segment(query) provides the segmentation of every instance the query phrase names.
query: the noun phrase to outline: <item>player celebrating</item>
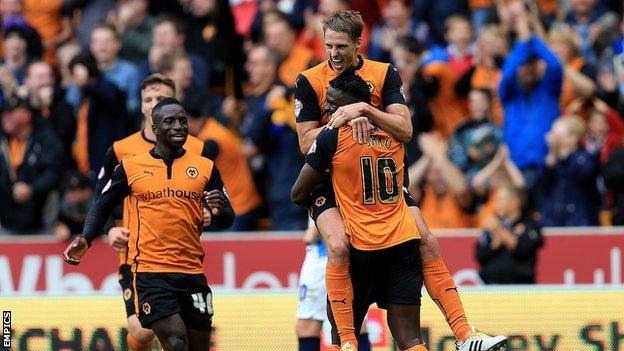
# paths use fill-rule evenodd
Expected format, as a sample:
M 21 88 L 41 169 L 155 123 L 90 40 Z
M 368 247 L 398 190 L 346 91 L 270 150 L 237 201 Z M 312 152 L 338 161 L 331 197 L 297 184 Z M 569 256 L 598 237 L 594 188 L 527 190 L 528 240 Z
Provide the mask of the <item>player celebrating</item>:
M 351 243 L 351 263 L 350 272 L 354 291 L 353 305 L 354 325 L 357 329 L 361 324 L 370 304 L 376 302 L 378 306 L 387 310 L 388 324 L 400 350 L 425 350 L 420 331 L 420 292 L 422 285 L 422 272 L 417 241 L 420 237 L 416 225 L 405 201 L 402 189 L 405 148 L 403 143 L 399 142 L 388 133 L 378 129 L 373 130 L 366 143 L 361 144 L 353 139 L 350 125 L 334 129 L 325 129 L 318 136 L 306 158 L 306 162 L 292 190 L 293 201 L 304 204 L 316 184 L 323 181 L 325 171 L 331 169 L 331 177 L 340 211 L 345 221 L 345 228 Z M 330 110 L 337 104 L 371 100 L 369 88 L 362 78 L 346 72 L 331 81 L 327 94 L 327 103 Z M 334 328 L 333 339 L 334 348 L 338 348 L 338 336 Z
M 131 222 L 137 229 L 135 240 L 129 244 L 129 254 L 133 259 L 134 286 L 136 293 L 134 303 L 142 326 L 153 330 L 165 350 L 205 350 L 209 349 L 212 314 L 212 292 L 206 282 L 203 265 L 204 252 L 200 240 L 203 224 L 203 194 L 215 222 L 221 228 L 228 228 L 232 223 L 234 214 L 228 199 L 224 193 L 220 174 L 211 160 L 186 151 L 183 147 L 188 136 L 187 115 L 179 101 L 172 98 L 167 98 L 160 101 L 152 111 L 153 122 L 152 129 L 156 137 L 156 146 L 148 152 L 124 159 L 117 167 L 88 214 L 82 235 L 74 240 L 63 253 L 66 262 L 77 265 L 91 245 L 91 241 L 99 234 L 114 207 L 127 197 L 137 211 L 137 215 Z
M 370 136 L 371 122 L 403 143 L 411 139 L 412 129 L 408 108 L 401 90 L 402 82 L 395 68 L 390 65 L 365 59 L 356 54 L 360 46 L 363 23 L 361 16 L 356 11 L 340 11 L 332 14 L 323 23 L 325 45 L 329 55 L 328 60 L 300 74 L 297 80 L 295 91 L 295 114 L 297 118 L 297 130 L 301 151 L 307 154 L 316 137 L 326 124 L 332 129 L 348 123 L 352 126 L 353 136 L 360 144 Z M 336 207 L 331 181 L 325 180 L 313 192 L 312 216 L 328 248 L 328 262 L 326 270 L 326 284 L 328 296 L 341 340 L 345 349 L 354 349 L 357 344 L 354 329 L 351 301 L 353 292 L 349 275 L 349 243 L 340 213 Z M 459 350 L 489 350 L 507 338 L 502 336 L 494 337 L 474 332 L 468 324 L 455 283 L 444 263 L 437 240 L 426 227 L 420 211 L 406 194 L 410 210 L 420 230 L 421 240 L 419 241 L 424 282 L 430 296 L 438 304 L 454 334 Z M 323 113 L 327 100 L 327 87 L 330 80 L 347 71 L 354 72 L 365 80 L 371 93 L 371 103 L 361 101 L 337 108 L 332 114 Z
M 152 130 L 152 109 L 162 99 L 175 97 L 176 91 L 175 84 L 172 80 L 161 74 L 152 74 L 143 81 L 140 88 L 141 96 L 141 109 L 144 116 L 144 126 L 142 130 L 116 142 L 108 150 L 105 163 L 98 177 L 96 188 L 96 193 L 100 193 L 113 174 L 113 171 L 120 161 L 128 157 L 147 152 L 155 146 L 156 138 Z M 154 340 L 154 335 L 152 331 L 141 327 L 135 311 L 134 300 L 133 278 L 131 270 L 132 258 L 128 253 L 128 242 L 136 234 L 136 230 L 131 230 L 130 221 L 134 219 L 137 215 L 134 207 L 130 205 L 128 198 L 123 203 L 122 214 L 122 222 L 120 226 L 115 226 L 108 231 L 108 238 L 111 245 L 114 249 L 120 252 L 119 281 L 123 294 L 126 311 L 128 328 L 127 343 L 130 350 L 135 351 L 151 351 Z M 203 143 L 199 140 L 189 135 L 184 146 L 185 150 L 198 155 L 208 156 L 213 146 L 210 142 Z

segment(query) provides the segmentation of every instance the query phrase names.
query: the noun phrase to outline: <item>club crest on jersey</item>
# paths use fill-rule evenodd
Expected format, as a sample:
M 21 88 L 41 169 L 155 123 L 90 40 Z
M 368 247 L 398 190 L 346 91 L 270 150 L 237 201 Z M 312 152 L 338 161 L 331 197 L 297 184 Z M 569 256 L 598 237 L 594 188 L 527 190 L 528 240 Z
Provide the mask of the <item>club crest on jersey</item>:
M 186 174 L 189 178 L 196 179 L 199 173 L 197 169 L 198 168 L 192 167 L 194 166 L 189 166 L 186 170 Z
M 143 302 L 142 308 L 143 312 L 147 315 L 149 315 L 151 312 L 151 307 L 149 303 L 145 302 L 144 304 Z
M 132 296 L 132 291 L 128 288 L 124 290 L 124 295 L 123 293 L 124 300 L 129 301 Z
M 374 92 L 375 86 L 373 82 L 369 80 L 367 80 L 365 81 L 368 87 L 371 94 Z
M 294 104 L 294 110 L 296 118 L 298 118 L 301 111 L 303 107 L 303 103 L 298 99 L 295 99 Z
M 317 198 L 316 197 L 315 204 L 318 208 L 319 207 L 323 206 L 325 204 L 326 200 L 326 198 L 322 196 L 321 196 Z

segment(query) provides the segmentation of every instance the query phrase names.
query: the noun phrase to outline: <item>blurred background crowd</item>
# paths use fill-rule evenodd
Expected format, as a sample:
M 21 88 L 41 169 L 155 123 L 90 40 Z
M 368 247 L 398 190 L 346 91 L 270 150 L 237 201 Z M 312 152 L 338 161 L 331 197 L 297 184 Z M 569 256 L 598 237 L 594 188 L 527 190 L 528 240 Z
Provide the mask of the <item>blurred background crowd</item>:
M 307 227 L 307 212 L 290 202 L 289 192 L 305 159 L 298 148 L 292 94 L 298 73 L 325 59 L 321 19 L 335 10 L 358 9 L 366 21 L 361 56 L 394 64 L 400 72 L 414 127 L 414 136 L 408 147 L 410 189 L 431 228 L 485 228 L 476 256 L 485 262 L 492 249 L 506 245 L 503 227 L 522 232 L 534 226 L 595 226 L 624 225 L 624 25 L 621 0 L 191 0 L 167 1 L 121 0 L 0 0 L 0 100 L 2 127 L 0 133 L 0 222 L 4 234 L 54 233 L 61 241 L 79 232 L 93 197 L 94 183 L 111 143 L 142 128 L 140 84 L 150 73 L 161 73 L 175 81 L 178 95 L 190 114 L 190 133 L 202 139 L 213 139 L 220 148 L 216 159 L 238 215 L 246 215 L 249 230 L 301 230 Z

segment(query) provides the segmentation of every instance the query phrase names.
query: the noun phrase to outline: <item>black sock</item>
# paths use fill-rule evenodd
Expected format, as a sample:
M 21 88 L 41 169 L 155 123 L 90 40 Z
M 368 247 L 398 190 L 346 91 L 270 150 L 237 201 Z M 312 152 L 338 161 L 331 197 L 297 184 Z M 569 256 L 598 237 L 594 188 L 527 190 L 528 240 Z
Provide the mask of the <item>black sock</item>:
M 358 351 L 371 351 L 371 345 L 368 337 L 368 333 L 363 333 L 359 335 L 358 340 Z
M 299 351 L 319 351 L 320 349 L 320 337 L 301 337 L 299 338 L 298 339 L 299 347 Z

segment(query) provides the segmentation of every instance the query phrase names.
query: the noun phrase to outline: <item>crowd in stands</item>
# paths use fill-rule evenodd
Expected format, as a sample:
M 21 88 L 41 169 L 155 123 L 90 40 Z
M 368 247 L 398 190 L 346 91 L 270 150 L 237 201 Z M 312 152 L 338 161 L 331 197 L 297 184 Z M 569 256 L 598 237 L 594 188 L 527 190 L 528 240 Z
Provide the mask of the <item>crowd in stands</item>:
M 3 233 L 21 234 L 55 233 L 61 241 L 78 233 L 94 195 L 92 189 L 110 144 L 142 128 L 140 82 L 151 73 L 162 73 L 176 82 L 177 96 L 191 116 L 190 134 L 217 142 L 224 181 L 238 216 L 244 214 L 256 230 L 305 230 L 308 212 L 290 201 L 290 190 L 304 161 L 295 130 L 293 87 L 298 73 L 325 59 L 321 19 L 335 10 L 359 10 L 366 22 L 360 55 L 393 64 L 401 75 L 414 129 L 412 140 L 407 144 L 411 195 L 418 201 L 431 228 L 484 228 L 484 234 L 476 253 L 482 264 L 492 258 L 491 249 L 508 244 L 499 228 L 529 233 L 533 242 L 522 247 L 528 250 L 542 245 L 532 229 L 541 226 L 571 226 L 624 225 L 624 25 L 621 0 L 188 0 L 166 1 L 132 0 L 0 0 L 0 109 L 0 222 Z

